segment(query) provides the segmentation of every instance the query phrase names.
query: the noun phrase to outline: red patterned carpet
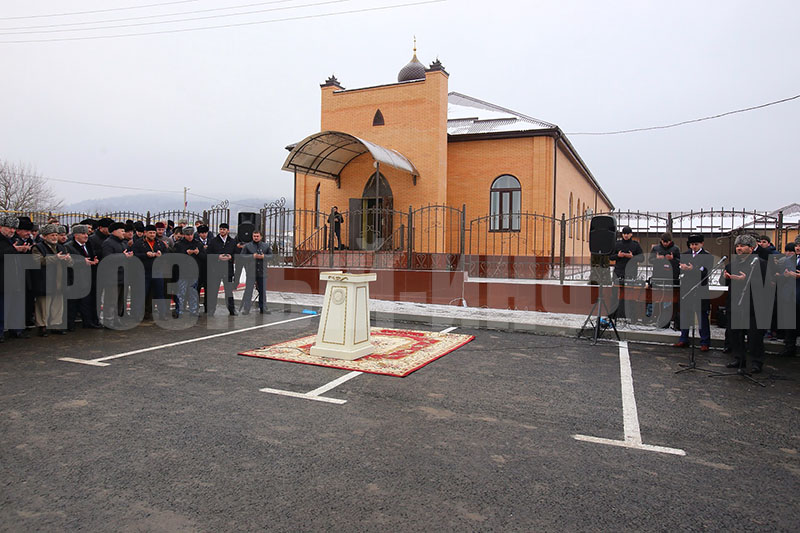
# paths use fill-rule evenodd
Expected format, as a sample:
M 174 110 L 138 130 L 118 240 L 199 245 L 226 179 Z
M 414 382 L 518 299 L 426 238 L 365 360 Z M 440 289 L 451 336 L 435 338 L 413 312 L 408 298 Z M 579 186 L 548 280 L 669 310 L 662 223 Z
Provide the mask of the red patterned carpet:
M 373 354 L 351 361 L 314 356 L 309 353 L 317 335 L 312 335 L 286 342 L 239 353 L 241 355 L 307 364 L 400 377 L 404 377 L 411 373 L 473 340 L 475 336 L 447 333 L 407 330 L 371 328 L 371 341 L 377 350 Z

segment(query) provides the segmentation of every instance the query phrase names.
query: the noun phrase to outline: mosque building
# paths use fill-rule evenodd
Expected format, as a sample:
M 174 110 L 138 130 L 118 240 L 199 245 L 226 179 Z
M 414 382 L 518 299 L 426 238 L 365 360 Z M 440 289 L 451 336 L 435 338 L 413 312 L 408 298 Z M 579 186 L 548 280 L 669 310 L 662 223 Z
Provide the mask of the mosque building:
M 562 130 L 555 125 L 458 92 L 449 92 L 448 73 L 438 59 L 426 68 L 417 58 L 415 46 L 412 60 L 400 70 L 396 82 L 346 90 L 333 75 L 321 87 L 321 130 L 292 145 L 282 169 L 294 173 L 294 203 L 296 211 L 312 213 L 314 221 L 295 235 L 295 243 L 303 243 L 324 225 L 332 205 L 345 215 L 342 237 L 343 246 L 351 250 L 375 250 L 400 247 L 408 219 L 416 213 L 415 232 L 426 229 L 419 224 L 426 206 L 438 206 L 437 216 L 424 224 L 455 225 L 455 218 L 446 215 L 447 210 L 461 211 L 462 227 L 468 231 L 443 233 L 446 237 L 435 242 L 429 238 L 425 245 L 429 252 L 465 251 L 464 238 L 469 242 L 488 236 L 510 242 L 526 231 L 530 213 L 543 218 L 584 217 L 569 226 L 568 240 L 588 240 L 588 215 L 613 210 L 613 205 Z M 518 255 L 549 255 L 560 237 L 548 231 L 516 243 Z M 474 228 L 484 228 L 486 236 L 482 237 Z

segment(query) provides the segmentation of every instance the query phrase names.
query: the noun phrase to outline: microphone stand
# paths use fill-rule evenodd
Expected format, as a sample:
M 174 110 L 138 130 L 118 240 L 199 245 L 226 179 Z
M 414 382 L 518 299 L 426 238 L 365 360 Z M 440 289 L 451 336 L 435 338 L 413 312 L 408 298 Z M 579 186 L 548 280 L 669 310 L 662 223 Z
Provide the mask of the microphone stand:
M 737 346 L 737 350 L 742 350 L 745 352 L 739 354 L 739 366 L 736 372 L 726 372 L 722 373 L 718 372 L 708 377 L 738 376 L 737 375 L 753 383 L 762 387 L 766 387 L 765 384 L 757 380 L 745 371 L 746 357 L 746 351 L 742 345 Z M 751 262 L 751 268 L 741 295 L 737 303 L 737 308 L 741 308 L 744 296 L 751 282 L 755 267 L 758 262 L 758 257 L 756 256 Z M 750 343 L 749 332 L 748 333 L 748 344 Z M 729 320 L 733 318 L 731 313 Z
M 712 374 L 720 374 L 717 371 L 696 366 L 695 351 L 696 330 L 698 315 L 693 307 L 692 312 L 692 321 L 690 345 L 691 350 L 689 362 L 685 364 L 680 362 L 678 366 L 683 368 L 674 373 L 679 374 L 687 371 L 694 370 L 705 372 Z M 710 274 L 704 279 L 701 273 L 701 280 L 689 289 L 680 299 L 681 303 L 685 300 L 697 290 L 710 276 Z M 723 257 L 714 268 L 724 261 L 727 257 Z M 699 313 L 703 313 L 701 299 Z

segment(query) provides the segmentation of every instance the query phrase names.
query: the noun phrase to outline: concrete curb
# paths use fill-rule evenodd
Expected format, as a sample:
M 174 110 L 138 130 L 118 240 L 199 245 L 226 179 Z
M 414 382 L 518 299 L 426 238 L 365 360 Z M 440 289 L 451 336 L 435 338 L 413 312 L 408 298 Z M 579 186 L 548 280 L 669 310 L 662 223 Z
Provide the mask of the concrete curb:
M 447 327 L 452 326 L 474 329 L 531 333 L 537 335 L 569 337 L 578 338 L 579 328 L 571 326 L 558 326 L 521 322 L 513 322 L 497 320 L 475 319 L 456 317 L 431 316 L 422 314 L 378 311 L 370 311 L 371 321 L 410 323 Z M 678 341 L 678 332 L 668 329 L 663 332 L 635 331 L 618 328 L 620 340 L 666 345 L 671 345 Z M 309 311 L 320 312 L 320 306 L 285 303 L 280 304 L 270 303 L 269 308 L 272 312 L 299 313 Z M 783 349 L 783 343 L 765 340 L 765 351 L 770 354 L 776 354 Z M 724 341 L 720 339 L 711 339 L 711 347 L 719 350 L 723 349 Z M 615 340 L 613 330 L 607 330 L 599 339 L 606 341 Z M 587 328 L 581 338 L 588 339 L 593 338 L 593 330 Z M 699 339 L 696 339 L 696 345 L 699 354 Z

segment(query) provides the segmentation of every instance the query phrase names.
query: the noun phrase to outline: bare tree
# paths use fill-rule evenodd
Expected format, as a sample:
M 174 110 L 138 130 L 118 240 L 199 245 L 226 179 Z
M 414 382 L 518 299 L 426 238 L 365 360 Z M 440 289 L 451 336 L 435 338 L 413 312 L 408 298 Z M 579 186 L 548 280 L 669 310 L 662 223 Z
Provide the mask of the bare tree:
M 4 160 L 0 160 L 0 210 L 16 211 L 43 212 L 57 211 L 63 206 L 63 200 L 58 197 L 55 192 L 42 176 L 37 173 L 30 165 L 14 164 Z

